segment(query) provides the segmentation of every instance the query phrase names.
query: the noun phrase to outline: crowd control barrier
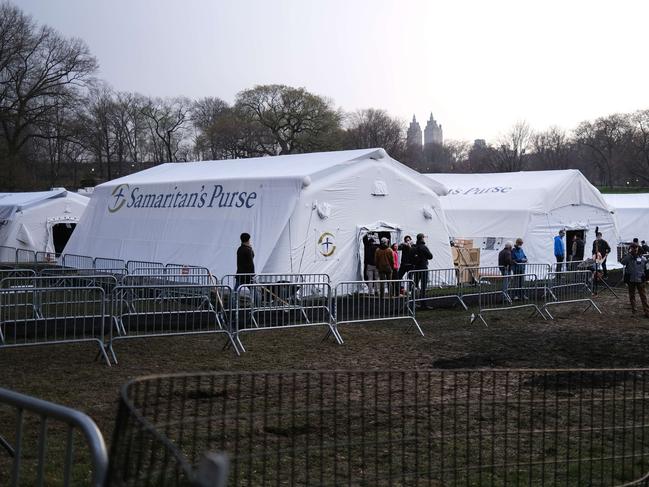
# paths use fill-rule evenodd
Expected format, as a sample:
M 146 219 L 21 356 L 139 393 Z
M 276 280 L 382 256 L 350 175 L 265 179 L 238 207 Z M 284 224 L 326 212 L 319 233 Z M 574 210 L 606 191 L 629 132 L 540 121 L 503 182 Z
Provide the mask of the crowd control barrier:
M 496 275 L 482 277 L 478 283 L 479 311 L 478 316 L 472 317 L 472 322 L 476 317 L 486 326 L 485 313 L 505 311 L 513 309 L 531 308 L 543 318 L 547 319 L 541 310 L 545 303 L 547 290 L 542 281 L 538 281 L 535 274 L 512 274 L 508 275 Z
M 562 272 L 553 272 L 548 275 L 547 286 L 551 299 L 547 299 L 542 309 L 552 320 L 553 317 L 549 310 L 549 307 L 565 304 L 585 302 L 589 305 L 582 311 L 584 312 L 592 307 L 601 314 L 601 311 L 592 299 L 592 271 L 566 271 Z
M 136 273 L 136 269 L 141 268 L 153 268 L 164 269 L 164 264 L 159 262 L 144 261 L 138 260 L 130 260 L 126 262 L 126 267 L 129 274 L 133 274 Z
M 116 341 L 125 339 L 200 334 L 226 334 L 229 343 L 237 351 L 229 328 L 230 314 L 229 304 L 220 297 L 231 293 L 225 286 L 217 286 L 186 284 L 174 284 L 153 286 L 124 284 L 115 289 L 110 307 L 111 313 L 115 320 L 117 333 L 111 335 L 109 349 L 116 364 L 117 362 L 114 346 Z
M 66 487 L 80 485 L 79 476 L 84 484 L 93 487 L 104 487 L 108 469 L 108 457 L 103 437 L 96 425 L 89 417 L 79 411 L 9 390 L 0 388 L 0 405 L 9 407 L 15 418 L 14 423 L 13 436 L 0 436 L 0 454 L 8 453 L 11 457 L 9 472 L 3 472 L 3 484 L 15 487 L 21 485 L 59 485 Z
M 82 269 L 87 269 L 94 268 L 94 260 L 92 257 L 74 254 L 63 254 L 61 261 L 61 265 L 65 267 L 77 268 Z
M 304 486 L 384 486 L 429 485 L 449 487 L 469 486 L 639 486 L 647 474 L 649 462 L 649 437 L 646 420 L 648 370 L 533 370 L 300 371 L 256 373 L 217 373 L 149 377 L 131 381 L 122 392 L 117 428 L 112 445 L 111 478 L 122 480 L 114 485 L 146 485 L 165 478 L 172 485 L 192 485 L 204 455 L 221 451 L 229 462 L 229 486 L 295 485 Z
M 106 363 L 111 365 L 105 350 L 105 335 L 111 331 L 111 319 L 106 310 L 104 289 L 97 287 L 25 287 L 16 286 L 0 289 L 0 348 L 82 342 L 96 342 Z
M 459 271 L 455 268 L 450 269 L 422 270 L 412 270 L 407 273 L 406 279 L 413 281 L 415 286 L 415 301 L 418 305 L 423 303 L 425 304 L 437 300 L 452 301 L 457 300 L 465 310 L 468 308 L 462 298 L 462 288 L 458 277 Z
M 324 326 L 328 328 L 327 336 L 332 335 L 338 343 L 342 343 L 334 322 L 331 309 L 332 295 L 331 287 L 328 282 L 308 282 L 307 276 L 303 279 L 295 279 L 296 282 L 272 281 L 266 276 L 258 276 L 262 281 L 266 278 L 271 282 L 259 282 L 240 285 L 233 297 L 235 301 L 235 339 L 241 351 L 246 351 L 241 340 L 241 333 L 264 330 L 303 327 Z
M 410 280 L 373 280 L 371 281 L 348 281 L 339 283 L 335 288 L 334 299 L 334 316 L 337 325 L 366 322 L 409 320 L 422 336 L 425 336 L 415 317 L 415 301 L 414 282 Z M 403 285 L 403 292 L 400 290 Z

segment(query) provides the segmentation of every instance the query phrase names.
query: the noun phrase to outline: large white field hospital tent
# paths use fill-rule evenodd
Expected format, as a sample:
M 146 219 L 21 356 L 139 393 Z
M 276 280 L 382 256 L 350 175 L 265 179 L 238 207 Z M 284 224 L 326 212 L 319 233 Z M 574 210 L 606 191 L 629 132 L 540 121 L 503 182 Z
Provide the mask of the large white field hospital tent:
M 0 193 L 0 245 L 39 252 L 62 252 L 64 247 L 84 212 L 89 201 L 87 197 L 60 188 L 52 191 L 16 193 Z
M 588 257 L 597 226 L 611 246 L 615 248 L 618 238 L 614 217 L 600 192 L 577 170 L 555 170 L 506 173 L 468 174 L 429 174 L 431 178 L 447 186 L 449 194 L 441 198 L 450 234 L 454 238 L 473 239 L 475 247 L 481 248 L 481 265 L 497 265 L 498 254 L 508 240 L 514 241 L 519 237 L 525 241 L 523 247 L 530 263 L 555 263 L 553 240 L 560 229 L 565 229 L 569 238 L 577 232 L 582 234 L 586 244 L 586 257 Z M 609 266 L 615 266 L 615 252 L 608 260 Z
M 401 241 L 405 235 L 424 233 L 434 257 L 430 268 L 452 268 L 449 238 L 438 195 L 445 193 L 445 187 L 390 158 L 383 149 L 358 150 L 292 155 L 234 160 L 164 164 L 97 186 L 84 216 L 66 248 L 66 252 L 90 256 L 206 266 L 216 277 L 234 273 L 236 269 L 236 253 L 241 232 L 251 233 L 257 273 L 327 273 L 334 282 L 360 279 L 363 253 L 362 237 L 367 231 L 384 232 L 394 242 Z
M 603 195 L 610 208 L 614 213 L 617 224 L 621 242 L 632 242 L 633 238 L 638 238 L 641 240 L 649 241 L 649 193 L 637 193 L 635 194 L 605 194 Z

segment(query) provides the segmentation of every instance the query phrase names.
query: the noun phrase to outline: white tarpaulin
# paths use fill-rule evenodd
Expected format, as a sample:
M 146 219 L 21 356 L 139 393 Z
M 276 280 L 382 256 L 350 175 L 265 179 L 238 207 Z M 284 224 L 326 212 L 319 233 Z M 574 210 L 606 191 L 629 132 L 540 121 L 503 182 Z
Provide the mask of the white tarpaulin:
M 466 174 L 429 174 L 428 176 L 445 185 L 450 192 L 441 199 L 451 237 L 473 239 L 475 247 L 481 247 L 481 265 L 496 265 L 498 253 L 506 241 L 521 237 L 524 241 L 524 249 L 530 262 L 541 263 L 554 263 L 553 239 L 560 229 L 584 231 L 587 254 L 594 236 L 594 231 L 597 226 L 613 248 L 618 238 L 613 216 L 599 191 L 577 170 L 560 170 L 556 171 L 533 171 L 510 173 Z
M 359 278 L 357 227 L 374 221 L 390 221 L 409 234 L 426 233 L 435 258 L 433 265 L 441 268 L 451 266 L 449 239 L 436 191 L 445 192 L 444 187 L 393 160 L 381 149 L 360 150 L 219 161 L 165 164 L 100 185 L 95 189 L 86 213 L 66 248 L 66 252 L 91 256 L 207 266 L 217 277 L 236 271 L 235 255 L 241 232 L 249 232 L 252 236 L 256 272 L 329 273 L 334 281 Z
M 55 252 L 55 229 L 57 225 L 67 226 L 70 230 L 62 232 L 66 238 L 79 220 L 88 203 L 89 198 L 61 189 L 51 191 L 18 193 L 0 193 L 0 245 L 35 251 Z M 65 242 L 61 242 L 61 249 Z
M 649 193 L 637 193 L 635 194 L 603 194 L 604 198 L 614 213 L 617 224 L 621 242 L 631 242 L 636 236 L 640 240 L 649 241 Z

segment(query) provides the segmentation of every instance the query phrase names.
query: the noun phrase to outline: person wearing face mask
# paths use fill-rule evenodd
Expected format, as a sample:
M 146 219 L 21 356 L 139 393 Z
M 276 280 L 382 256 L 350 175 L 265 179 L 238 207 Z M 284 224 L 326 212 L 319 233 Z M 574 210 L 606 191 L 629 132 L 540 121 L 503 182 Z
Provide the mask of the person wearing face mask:
M 624 265 L 624 280 L 627 285 L 630 303 L 633 315 L 637 312 L 635 295 L 637 290 L 645 317 L 649 318 L 649 306 L 647 302 L 645 287 L 645 283 L 647 279 L 647 259 L 640 254 L 640 248 L 637 244 L 632 244 L 629 249 L 629 253 L 621 260 L 621 264 Z

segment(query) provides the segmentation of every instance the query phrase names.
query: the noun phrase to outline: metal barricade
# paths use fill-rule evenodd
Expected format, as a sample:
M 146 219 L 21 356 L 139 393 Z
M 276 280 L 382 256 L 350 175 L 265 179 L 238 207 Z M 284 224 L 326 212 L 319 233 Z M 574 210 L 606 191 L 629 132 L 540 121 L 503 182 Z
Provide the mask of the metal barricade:
M 467 298 L 474 297 L 474 300 L 479 294 L 479 285 L 481 281 L 489 282 L 490 280 L 497 279 L 504 274 L 503 273 L 500 266 L 484 266 L 480 267 L 460 267 L 458 270 L 458 280 L 462 289 L 462 299 L 466 304 Z M 536 276 L 536 281 L 541 282 L 549 273 L 552 267 L 548 264 L 528 264 L 526 263 L 517 269 L 523 269 L 517 274 L 532 275 Z M 510 269 L 509 274 L 513 275 L 513 270 Z
M 167 479 L 175 487 L 178 476 L 188 482 L 205 452 L 224 452 L 230 460 L 229 486 L 437 486 L 441 487 L 488 486 L 530 487 L 535 486 L 630 486 L 646 476 L 649 462 L 649 437 L 646 416 L 649 373 L 646 369 L 572 370 L 437 370 L 362 370 L 213 373 L 149 377 L 131 381 L 122 391 L 119 420 L 112 451 L 118 453 L 117 473 L 126 480 L 129 471 L 135 480 L 121 485 L 156 485 L 156 479 Z M 179 476 L 174 468 L 164 466 L 178 462 L 184 466 Z
M 6 278 L 21 277 L 36 277 L 36 272 L 32 269 L 25 269 L 15 268 L 13 269 L 0 269 L 0 282 Z
M 36 263 L 36 254 L 34 251 L 26 249 L 16 249 L 16 263 Z
M 13 437 L 5 437 L 3 445 L 12 458 L 10 472 L 3 479 L 7 485 L 60 485 L 67 487 L 82 483 L 95 487 L 104 487 L 108 468 L 108 458 L 105 443 L 101 433 L 95 423 L 86 415 L 76 410 L 9 390 L 0 388 L 0 406 L 9 406 L 15 422 Z
M 0 289 L 28 290 L 32 288 L 73 287 L 101 287 L 107 295 L 112 293 L 117 284 L 117 280 L 114 275 L 106 274 L 91 274 L 57 273 L 58 268 L 52 268 L 51 273 L 34 276 L 20 276 L 6 277 L 0 281 Z
M 300 284 L 330 284 L 330 278 L 327 274 L 317 273 L 304 274 L 294 273 L 263 273 L 259 274 L 232 274 L 224 275 L 220 281 L 222 284 L 230 286 L 235 291 L 239 284 L 247 284 L 260 283 L 267 284 L 281 282 Z
M 487 325 L 484 314 L 488 312 L 494 312 L 525 308 L 533 308 L 534 314 L 538 313 L 543 319 L 547 319 L 541 309 L 544 305 L 548 296 L 547 289 L 542 282 L 537 282 L 536 274 L 512 274 L 508 275 L 482 276 L 478 284 L 479 311 L 478 315 L 472 315 L 471 320 L 480 319 L 486 327 Z
M 564 304 L 575 303 L 588 303 L 588 305 L 582 312 L 586 311 L 592 307 L 601 314 L 601 310 L 592 299 L 592 272 L 588 271 L 568 271 L 564 272 L 554 272 L 549 275 L 547 286 L 553 300 L 547 300 L 542 309 L 552 320 L 554 318 L 547 307 Z
M 458 278 L 458 268 L 450 269 L 422 270 L 412 270 L 407 273 L 406 278 L 414 282 L 415 288 L 415 303 L 419 304 L 437 300 L 450 301 L 458 301 L 466 311 L 468 308 L 462 298 L 462 290 Z M 422 288 L 426 290 L 423 293 Z
M 119 408 L 111 448 L 107 487 L 131 487 L 150 485 L 163 485 L 167 487 L 225 487 L 232 484 L 227 482 L 228 472 L 228 456 L 205 451 L 197 452 L 197 448 L 193 448 L 188 454 L 182 438 L 175 437 L 176 429 L 173 425 L 184 423 L 185 409 L 164 410 L 155 404 L 162 406 L 163 402 L 157 400 L 150 404 L 151 394 L 149 390 L 149 382 L 145 379 L 137 379 L 125 385 L 121 390 Z M 183 383 L 180 379 L 169 387 L 169 382 L 158 382 L 161 397 L 167 398 L 167 394 L 173 395 L 183 389 Z M 163 412 L 164 416 L 155 415 L 155 419 L 151 422 L 150 413 L 154 410 Z M 168 421 L 170 428 L 162 428 L 162 423 Z M 201 408 L 195 412 L 201 414 L 205 411 Z M 173 433 L 172 438 L 168 437 L 166 432 Z M 174 417 L 176 411 L 180 413 L 180 417 Z M 213 429 L 214 434 L 218 435 L 217 430 Z M 205 396 L 211 402 L 213 398 Z
M 59 258 L 55 252 L 50 252 L 40 251 L 35 253 L 36 263 L 43 263 L 54 264 L 58 263 Z
M 117 268 L 111 269 L 107 268 L 101 269 L 82 269 L 63 267 L 46 267 L 41 269 L 40 275 L 46 277 L 60 276 L 73 278 L 74 276 L 88 280 L 88 278 L 93 276 L 102 277 L 108 276 L 114 278 L 117 282 L 121 282 L 126 275 L 126 268 Z
M 0 264 L 9 264 L 14 265 L 16 262 L 16 248 L 7 246 L 0 246 Z
M 110 309 L 117 326 L 118 334 L 112 334 L 109 349 L 116 364 L 117 362 L 114 347 L 114 342 L 121 339 L 142 338 L 163 336 L 220 333 L 226 334 L 230 345 L 238 352 L 230 331 L 230 302 L 222 296 L 230 296 L 230 289 L 224 286 L 180 284 L 153 286 L 147 285 L 123 284 L 116 288 L 111 301 Z
M 331 307 L 331 287 L 328 283 L 320 282 L 298 282 L 273 281 L 262 283 L 241 284 L 234 296 L 236 315 L 234 320 L 235 326 L 235 339 L 241 351 L 246 351 L 241 341 L 241 334 L 247 332 L 272 329 L 279 329 L 300 327 L 323 326 L 328 327 L 327 336 L 331 335 L 338 343 L 342 343 L 334 322 Z
M 104 258 L 96 257 L 93 261 L 93 267 L 98 270 L 109 269 L 124 269 L 126 272 L 126 263 L 123 259 L 108 258 Z
M 415 316 L 415 301 L 414 282 L 410 280 L 374 280 L 372 281 L 348 281 L 339 283 L 335 288 L 334 299 L 334 315 L 336 324 L 386 321 L 411 320 L 418 333 L 425 336 Z M 404 290 L 402 294 L 400 290 L 402 286 Z
M 110 367 L 110 362 L 105 351 L 105 336 L 111 332 L 111 317 L 106 312 L 104 289 L 97 287 L 12 287 L 0 289 L 0 348 L 80 342 L 96 342 L 105 361 Z
M 126 266 L 128 274 L 132 274 L 136 272 L 136 269 L 141 268 L 149 268 L 164 269 L 164 264 L 157 262 L 146 261 L 136 260 L 130 260 L 126 262 Z
M 63 254 L 61 261 L 61 265 L 65 267 L 72 267 L 81 269 L 85 269 L 94 268 L 94 260 L 92 257 L 73 254 Z

